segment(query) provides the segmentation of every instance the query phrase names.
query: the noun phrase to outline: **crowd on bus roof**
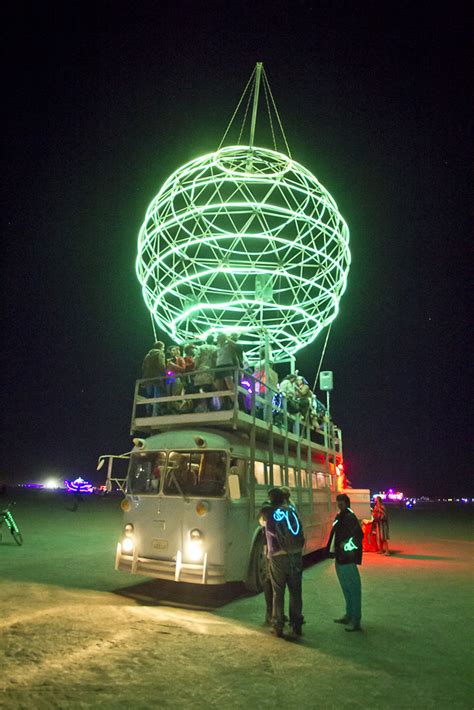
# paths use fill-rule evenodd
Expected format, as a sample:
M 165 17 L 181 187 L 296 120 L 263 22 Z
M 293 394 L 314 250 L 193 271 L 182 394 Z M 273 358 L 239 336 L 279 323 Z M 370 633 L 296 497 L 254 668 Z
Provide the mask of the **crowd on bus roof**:
M 249 397 L 239 395 L 239 408 L 248 410 L 253 386 L 257 396 L 264 397 L 267 385 L 271 391 L 275 411 L 281 409 L 282 397 L 286 399 L 287 410 L 290 415 L 307 418 L 314 429 L 324 421 L 325 409 L 310 387 L 308 381 L 298 372 L 285 374 L 281 382 L 272 362 L 265 368 L 265 349 L 260 350 L 260 363 L 252 367 L 246 359 L 244 349 L 240 343 L 238 332 L 230 335 L 220 332 L 216 338 L 210 334 L 205 341 L 198 344 L 190 343 L 183 346 L 173 345 L 166 348 L 162 341 L 157 341 L 144 357 L 142 369 L 142 378 L 155 381 L 145 384 L 145 396 L 154 398 L 186 395 L 207 394 L 234 389 L 234 378 L 237 367 L 243 372 L 239 383 L 248 389 Z M 155 415 L 167 413 L 204 412 L 232 408 L 232 401 L 229 397 L 218 395 L 211 397 L 184 399 L 149 406 L 149 413 Z M 261 401 L 256 401 L 257 416 L 262 416 L 263 405 Z

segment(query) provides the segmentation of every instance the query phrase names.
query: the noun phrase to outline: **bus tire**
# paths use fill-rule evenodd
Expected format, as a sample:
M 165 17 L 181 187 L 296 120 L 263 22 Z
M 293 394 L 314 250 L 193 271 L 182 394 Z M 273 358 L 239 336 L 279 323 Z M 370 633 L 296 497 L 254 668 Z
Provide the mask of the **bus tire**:
M 256 539 L 253 547 L 250 561 L 249 570 L 245 585 L 248 591 L 256 594 L 262 592 L 267 576 L 267 563 L 265 555 L 263 534 L 259 534 Z

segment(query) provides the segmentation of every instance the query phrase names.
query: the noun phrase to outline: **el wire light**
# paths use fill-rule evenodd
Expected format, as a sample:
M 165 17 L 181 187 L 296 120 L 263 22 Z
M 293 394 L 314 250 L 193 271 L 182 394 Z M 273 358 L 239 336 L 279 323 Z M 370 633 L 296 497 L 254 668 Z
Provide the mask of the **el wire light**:
M 264 330 L 268 333 L 275 362 L 293 354 L 316 338 L 319 332 L 337 316 L 340 299 L 345 290 L 350 263 L 349 230 L 332 197 L 311 172 L 284 154 L 267 148 L 243 146 L 228 146 L 187 163 L 171 175 L 149 206 L 139 234 L 136 267 L 145 302 L 157 326 L 178 343 L 204 338 L 211 333 L 238 332 L 249 357 L 258 358 Z

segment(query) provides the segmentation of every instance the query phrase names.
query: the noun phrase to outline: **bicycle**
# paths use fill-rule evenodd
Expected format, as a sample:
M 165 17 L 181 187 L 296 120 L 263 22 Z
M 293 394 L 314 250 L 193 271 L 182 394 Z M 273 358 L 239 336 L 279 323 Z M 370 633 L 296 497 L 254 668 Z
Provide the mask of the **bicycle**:
M 10 510 L 12 503 L 10 503 L 5 510 L 0 511 L 0 542 L 2 537 L 1 528 L 3 522 L 5 522 L 11 533 L 17 545 L 21 546 L 23 543 L 23 538 Z

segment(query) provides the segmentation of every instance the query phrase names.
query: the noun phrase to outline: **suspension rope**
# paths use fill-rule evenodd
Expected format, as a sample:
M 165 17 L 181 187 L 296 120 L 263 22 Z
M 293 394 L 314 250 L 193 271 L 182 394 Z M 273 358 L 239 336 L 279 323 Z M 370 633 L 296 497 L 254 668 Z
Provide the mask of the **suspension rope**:
M 276 105 L 266 73 L 264 67 L 262 67 L 262 72 L 264 76 L 266 81 L 273 106 L 278 122 L 285 144 L 288 156 L 291 158 L 292 157 L 286 137 L 282 124 Z
M 267 87 L 268 81 L 266 77 L 265 73 L 263 73 L 263 80 L 264 78 L 263 84 L 266 102 L 269 119 L 274 147 L 275 151 L 277 151 L 277 143 L 275 137 L 271 112 L 268 95 L 268 91 Z
M 247 83 L 235 110 L 232 116 L 228 125 L 221 141 L 218 147 L 218 151 L 221 148 L 223 143 L 239 109 L 245 95 L 247 91 L 249 86 L 254 78 L 256 70 L 255 66 L 254 69 Z
M 276 117 L 278 124 L 286 149 L 287 155 L 291 158 L 291 153 L 276 104 L 265 69 L 262 65 L 262 75 L 264 91 L 271 131 L 274 148 L 277 152 L 277 143 L 272 115 L 272 106 Z M 239 146 L 245 126 L 252 97 L 255 91 L 256 77 L 256 66 L 255 66 L 247 83 L 219 144 L 218 150 L 221 148 L 233 123 L 245 97 L 248 91 L 248 96 L 245 111 L 238 138 L 237 144 Z
M 240 142 L 245 125 L 251 100 L 255 89 L 255 80 L 252 88 L 249 92 L 247 103 L 242 123 L 237 143 L 237 145 L 240 145 Z
M 316 388 L 319 376 L 329 337 L 330 332 L 332 327 L 332 321 L 326 334 L 326 337 L 318 367 L 315 379 L 313 385 L 312 390 L 314 394 Z M 303 427 L 304 428 L 308 427 L 310 415 L 311 407 L 308 407 L 304 418 Z
M 330 332 L 332 327 L 332 321 L 327 332 L 326 337 L 321 356 L 318 368 L 313 386 L 313 391 L 315 390 L 322 365 L 323 360 L 325 353 L 329 337 Z
M 152 313 L 150 311 L 150 315 L 152 326 L 154 337 L 154 342 L 157 342 L 157 334 L 156 330 L 155 323 Z

